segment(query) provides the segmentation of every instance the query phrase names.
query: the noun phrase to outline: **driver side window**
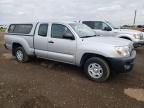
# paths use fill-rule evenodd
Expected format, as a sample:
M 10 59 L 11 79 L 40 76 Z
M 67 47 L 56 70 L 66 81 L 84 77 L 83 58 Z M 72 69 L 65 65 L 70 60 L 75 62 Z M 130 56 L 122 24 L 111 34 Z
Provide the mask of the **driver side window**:
M 106 23 L 102 23 L 102 30 L 107 31 L 111 31 L 111 27 L 109 27 Z
M 102 28 L 102 22 L 95 22 L 94 27 L 94 29 L 98 29 L 101 30 Z
M 52 38 L 56 38 L 65 39 L 64 36 L 64 35 L 68 33 L 69 34 L 73 35 L 69 29 L 65 26 L 60 24 L 52 24 L 51 31 L 51 36 Z

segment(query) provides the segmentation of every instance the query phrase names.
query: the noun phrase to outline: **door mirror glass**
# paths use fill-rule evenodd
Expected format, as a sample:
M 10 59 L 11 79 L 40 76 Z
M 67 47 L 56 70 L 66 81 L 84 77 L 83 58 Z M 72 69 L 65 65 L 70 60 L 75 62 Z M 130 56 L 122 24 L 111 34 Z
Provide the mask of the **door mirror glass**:
M 63 34 L 63 38 L 66 39 L 74 40 L 74 35 L 73 37 L 72 33 L 67 33 L 69 32 Z

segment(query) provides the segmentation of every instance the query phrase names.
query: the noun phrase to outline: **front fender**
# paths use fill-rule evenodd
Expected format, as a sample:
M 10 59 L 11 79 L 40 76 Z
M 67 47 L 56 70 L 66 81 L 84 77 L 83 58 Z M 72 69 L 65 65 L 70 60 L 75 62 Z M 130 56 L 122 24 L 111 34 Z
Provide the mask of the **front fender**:
M 115 37 L 122 38 L 127 38 L 131 40 L 131 41 L 135 41 L 134 37 L 132 36 L 134 35 L 128 34 L 120 34 Z
M 105 57 L 105 58 L 109 57 L 111 57 L 109 56 L 113 54 L 108 55 L 108 53 L 106 53 L 107 51 L 106 49 L 105 52 L 106 50 L 105 54 L 104 52 L 97 51 L 93 51 L 87 50 L 88 51 L 84 50 L 86 51 L 82 50 L 81 51 L 79 50 L 76 55 L 76 65 L 80 66 L 82 57 L 84 56 L 82 55 L 88 54 L 97 55 Z

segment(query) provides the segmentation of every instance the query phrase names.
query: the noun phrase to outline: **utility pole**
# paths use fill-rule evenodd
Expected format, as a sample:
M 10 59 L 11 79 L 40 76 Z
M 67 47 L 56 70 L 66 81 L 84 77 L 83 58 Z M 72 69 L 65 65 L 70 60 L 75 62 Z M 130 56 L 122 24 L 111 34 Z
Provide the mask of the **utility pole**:
M 134 21 L 133 20 L 133 25 L 135 25 L 136 20 L 137 10 L 135 10 Z

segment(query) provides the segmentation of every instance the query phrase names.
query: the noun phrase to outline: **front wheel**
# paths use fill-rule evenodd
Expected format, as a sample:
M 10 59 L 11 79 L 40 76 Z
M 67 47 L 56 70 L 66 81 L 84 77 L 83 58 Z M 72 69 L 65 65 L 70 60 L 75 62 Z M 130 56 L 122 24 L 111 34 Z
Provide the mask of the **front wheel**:
M 103 82 L 107 80 L 109 78 L 110 74 L 110 69 L 106 61 L 100 58 L 96 57 L 91 57 L 93 58 L 88 59 L 85 64 L 84 67 L 84 69 L 88 78 L 91 80 L 93 80 L 99 82 Z

